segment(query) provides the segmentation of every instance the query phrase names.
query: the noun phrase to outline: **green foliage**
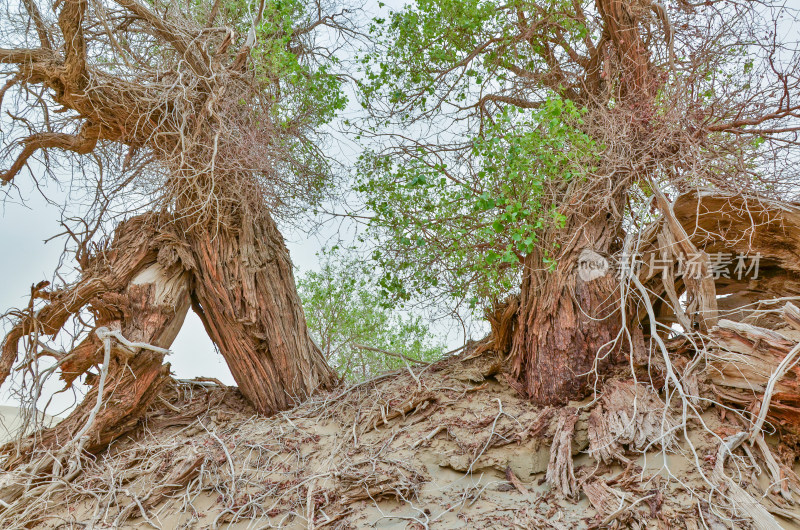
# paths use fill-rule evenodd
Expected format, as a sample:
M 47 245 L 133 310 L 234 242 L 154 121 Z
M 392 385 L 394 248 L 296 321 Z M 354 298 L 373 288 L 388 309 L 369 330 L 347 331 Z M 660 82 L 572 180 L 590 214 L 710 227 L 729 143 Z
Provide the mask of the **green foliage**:
M 354 260 L 326 253 L 321 261 L 321 272 L 308 272 L 298 280 L 298 288 L 303 304 L 310 332 L 331 365 L 345 378 L 352 381 L 367 379 L 384 371 L 405 366 L 404 361 L 396 357 L 358 347 L 364 346 L 401 354 L 413 359 L 431 361 L 441 356 L 443 347 L 433 341 L 428 327 L 420 317 L 405 316 L 392 311 L 383 304 L 383 300 L 373 289 L 374 280 L 366 267 Z
M 306 11 L 306 3 L 295 0 L 275 0 L 266 4 L 263 21 L 257 30 L 257 44 L 251 52 L 256 76 L 265 84 L 280 83 L 282 97 L 276 107 L 276 114 L 301 115 L 314 116 L 312 125 L 318 125 L 329 122 L 337 111 L 344 109 L 347 100 L 341 88 L 341 83 L 337 76 L 331 73 L 331 65 L 337 63 L 336 57 L 330 57 L 327 62 L 320 64 L 311 57 L 297 52 L 297 39 L 298 29 L 310 24 Z M 284 119 L 283 126 L 292 126 L 291 120 Z
M 414 157 L 403 159 L 369 153 L 363 156 L 358 188 L 374 215 L 370 228 L 382 244 L 372 256 L 386 273 L 379 282 L 384 294 L 406 300 L 444 287 L 448 293 L 473 307 L 484 306 L 518 286 L 519 265 L 526 255 L 536 250 L 547 253 L 553 250 L 540 240 L 541 231 L 551 227 L 563 227 L 565 219 L 551 199 L 552 192 L 586 176 L 591 170 L 597 147 L 591 138 L 579 130 L 582 114 L 571 102 L 552 97 L 539 109 L 531 111 L 508 107 L 472 141 L 468 152 L 469 164 L 452 167 L 437 161 L 435 154 L 420 152 Z
M 414 120 L 414 111 L 440 111 L 442 102 L 450 109 L 457 105 L 464 109 L 475 103 L 479 95 L 510 87 L 528 74 L 532 80 L 556 62 L 570 59 L 552 44 L 561 41 L 574 50 L 584 50 L 586 37 L 599 29 L 589 27 L 581 16 L 577 16 L 574 3 L 567 0 L 555 0 L 498 2 L 494 0 L 416 0 L 388 17 L 374 19 L 370 29 L 377 44 L 376 51 L 364 55 L 361 60 L 365 68 L 365 80 L 362 93 L 366 104 L 387 102 L 402 113 L 407 120 Z M 560 91 L 555 84 L 550 83 L 550 90 Z
M 314 34 L 309 28 L 313 27 L 319 14 L 312 6 L 299 0 L 266 0 L 261 20 L 255 31 L 256 39 L 250 51 L 250 68 L 256 81 L 263 89 L 255 108 L 270 107 L 272 123 L 295 129 L 299 126 L 316 126 L 329 122 L 347 103 L 340 80 L 331 69 L 338 64 L 338 59 L 327 53 L 323 56 L 315 52 L 311 44 Z M 236 56 L 251 31 L 251 24 L 260 3 L 249 0 L 226 0 L 218 5 L 214 25 L 229 27 L 234 30 L 237 39 L 227 52 L 230 60 Z M 214 9 L 215 1 L 199 0 L 194 5 L 197 21 L 206 25 Z M 239 104 L 253 106 L 253 102 L 242 99 Z
M 400 301 L 444 295 L 474 309 L 484 307 L 518 287 L 522 260 L 534 251 L 541 254 L 546 265 L 553 268 L 554 241 L 541 238 L 545 230 L 564 226 L 562 198 L 568 186 L 590 175 L 601 148 L 582 130 L 584 110 L 575 107 L 562 86 L 546 75 L 554 61 L 568 66 L 569 58 L 551 44 L 557 41 L 581 50 L 593 29 L 575 13 L 575 3 L 563 0 L 497 2 L 490 0 L 418 0 L 385 18 L 374 20 L 371 29 L 377 47 L 360 58 L 366 72 L 360 95 L 374 119 L 365 134 L 375 134 L 380 143 L 360 158 L 358 190 L 374 215 L 369 226 L 378 244 L 373 257 L 384 274 L 380 281 L 381 294 Z M 382 136 L 399 130 L 405 139 L 388 148 Z M 485 100 L 485 95 L 500 95 L 501 99 Z

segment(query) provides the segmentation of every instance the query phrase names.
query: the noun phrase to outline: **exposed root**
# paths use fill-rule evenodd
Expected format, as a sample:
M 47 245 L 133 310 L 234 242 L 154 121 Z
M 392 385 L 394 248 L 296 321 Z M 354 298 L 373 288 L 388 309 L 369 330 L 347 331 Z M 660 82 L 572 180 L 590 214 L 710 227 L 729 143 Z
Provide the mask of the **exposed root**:
M 401 462 L 389 460 L 370 460 L 350 464 L 335 473 L 336 485 L 336 491 L 344 505 L 363 500 L 379 500 L 388 498 L 413 500 L 420 485 L 426 477 L 418 471 Z
M 577 410 L 567 407 L 561 411 L 551 447 L 550 459 L 547 469 L 546 479 L 559 494 L 565 497 L 576 499 L 579 493 L 577 481 L 573 470 L 572 445 L 575 427 L 578 417 Z
M 624 456 L 623 445 L 632 450 L 643 451 L 657 445 L 669 450 L 676 443 L 679 423 L 672 412 L 649 385 L 616 380 L 607 385 L 599 404 L 593 408 L 588 421 L 589 454 L 599 461 L 605 463 L 610 463 L 615 460 L 628 464 L 630 460 Z
M 0 524 L 12 527 L 84 524 L 129 527 L 144 525 L 166 528 L 195 526 L 220 527 L 236 523 L 251 527 L 345 528 L 392 521 L 432 528 L 461 524 L 476 528 L 569 528 L 648 527 L 660 520 L 691 528 L 703 528 L 703 521 L 735 519 L 740 526 L 749 513 L 733 506 L 728 485 L 711 490 L 691 468 L 671 470 L 679 480 L 660 479 L 658 468 L 644 467 L 643 457 L 657 444 L 661 451 L 681 451 L 685 441 L 664 435 L 670 427 L 652 428 L 667 410 L 651 387 L 626 381 L 611 382 L 604 397 L 583 407 L 535 409 L 500 378 L 493 380 L 498 364 L 490 355 L 465 360 L 454 357 L 409 374 L 405 368 L 372 381 L 319 397 L 273 418 L 257 417 L 237 390 L 202 381 L 170 381 L 150 409 L 142 428 L 93 459 L 82 458 L 82 473 L 70 481 L 49 482 L 50 488 L 24 497 L 26 503 L 0 513 Z M 590 448 L 592 425 L 600 413 L 619 461 L 630 461 L 622 472 L 604 466 L 601 457 L 581 454 Z M 422 406 L 413 394 L 438 395 L 436 405 Z M 792 515 L 791 505 L 768 504 L 768 512 Z M 783 457 L 768 445 L 779 473 L 786 473 Z M 698 444 L 698 451 L 718 451 L 712 440 Z M 752 499 L 759 499 L 758 491 L 742 483 L 741 487 Z M 635 423 L 633 438 L 623 417 Z M 585 494 L 588 504 L 572 505 Z M 783 499 L 778 484 L 773 497 Z M 755 456 L 763 454 L 758 446 L 752 446 Z
M 715 326 L 702 326 L 668 338 L 664 302 L 681 296 L 679 288 L 659 299 L 656 281 L 675 280 L 646 274 L 625 285 L 632 303 L 631 318 L 649 321 L 629 334 L 627 366 L 598 376 L 594 401 L 562 407 L 533 407 L 519 392 L 519 385 L 504 372 L 504 339 L 475 342 L 458 356 L 425 366 L 411 366 L 313 399 L 273 418 L 257 418 L 235 390 L 206 382 L 170 382 L 151 404 L 144 427 L 92 459 L 80 454 L 80 473 L 63 480 L 63 470 L 30 469 L 15 476 L 21 498 L 0 514 L 3 525 L 49 524 L 60 517 L 61 522 L 120 526 L 142 524 L 160 527 L 203 524 L 212 527 L 245 522 L 254 527 L 340 527 L 401 521 L 421 529 L 456 523 L 485 528 L 514 526 L 552 528 L 648 527 L 666 522 L 685 528 L 749 527 L 776 528 L 781 519 L 800 520 L 800 513 L 792 503 L 800 496 L 800 481 L 792 469 L 796 456 L 796 390 L 800 311 L 785 299 L 764 302 L 743 321 L 720 318 Z M 688 323 L 714 312 L 700 295 L 673 318 Z M 498 334 L 513 329 L 508 307 L 494 315 Z M 778 432 L 778 441 L 765 435 Z
M 716 458 L 713 474 L 713 479 L 730 503 L 734 515 L 743 515 L 759 529 L 770 530 L 778 530 L 782 528 L 762 504 L 754 498 L 737 483 L 726 474 L 724 469 L 727 457 L 746 439 L 748 433 L 742 432 L 728 438 L 720 445 Z

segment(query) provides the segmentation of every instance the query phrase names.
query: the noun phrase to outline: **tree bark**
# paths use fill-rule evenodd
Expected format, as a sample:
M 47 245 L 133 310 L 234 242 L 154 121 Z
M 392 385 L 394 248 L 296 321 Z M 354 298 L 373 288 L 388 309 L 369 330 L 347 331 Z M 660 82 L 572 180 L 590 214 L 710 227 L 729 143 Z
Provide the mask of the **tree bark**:
M 603 40 L 608 40 L 615 59 L 603 67 L 603 75 L 615 92 L 615 106 L 621 117 L 631 125 L 617 147 L 605 155 L 612 163 L 601 169 L 607 176 L 582 192 L 573 190 L 560 197 L 558 202 L 567 218 L 566 228 L 546 233 L 541 248 L 559 248 L 556 271 L 548 272 L 542 251 L 534 252 L 525 258 L 517 324 L 511 347 L 511 375 L 517 379 L 518 388 L 538 404 L 563 404 L 570 400 L 583 398 L 589 384 L 610 365 L 617 350 L 614 340 L 623 326 L 619 315 L 620 301 L 613 271 L 587 279 L 578 274 L 579 263 L 596 255 L 610 257 L 621 232 L 621 219 L 628 187 L 641 173 L 649 153 L 637 153 L 637 146 L 647 145 L 649 117 L 653 114 L 653 103 L 660 81 L 651 63 L 647 45 L 640 33 L 640 21 L 643 11 L 622 0 L 596 0 L 595 4 L 603 22 Z M 604 95 L 601 84 L 591 80 L 598 73 L 596 69 L 587 73 L 586 87 L 594 92 L 587 93 L 582 105 L 608 110 L 608 95 Z
M 318 390 L 330 388 L 336 384 L 337 376 L 327 364 L 322 353 L 309 336 L 301 302 L 296 290 L 290 257 L 281 234 L 269 214 L 262 212 L 253 217 L 243 216 L 236 227 L 220 227 L 219 232 L 193 230 L 188 232 L 189 242 L 196 261 L 194 307 L 201 318 L 209 335 L 224 357 L 243 395 L 264 415 L 288 408 Z
M 274 221 L 265 213 L 254 218 L 242 216 L 239 226 L 227 226 L 215 232 L 206 227 L 181 230 L 178 223 L 155 214 L 136 217 L 120 225 L 110 246 L 89 259 L 79 283 L 67 290 L 39 294 L 51 300 L 36 316 L 21 320 L 5 338 L 1 365 L 13 366 L 20 340 L 38 329 L 55 336 L 70 318 L 87 306 L 95 316 L 95 327 L 77 347 L 63 355 L 48 349 L 38 354 L 56 356 L 66 385 L 85 374 L 92 389 L 75 410 L 61 423 L 25 440 L 22 447 L 5 446 L 0 453 L 18 455 L 5 463 L 8 470 L 30 457 L 31 451 L 54 450 L 79 437 L 84 450 L 95 453 L 136 426 L 169 377 L 169 364 L 164 364 L 164 352 L 177 336 L 190 305 L 198 312 L 211 338 L 219 346 L 242 393 L 261 413 L 268 414 L 285 409 L 319 389 L 333 387 L 338 379 L 309 335 L 300 300 L 296 290 L 288 251 Z M 101 326 L 119 333 L 123 339 L 157 347 L 153 349 L 126 346 L 121 340 L 112 336 L 110 358 L 104 363 L 104 344 L 97 332 Z M 101 389 L 99 373 L 107 372 Z
M 534 403 L 545 405 L 558 405 L 583 397 L 588 386 L 610 363 L 616 350 L 611 346 L 621 326 L 619 311 L 619 294 L 614 278 L 614 271 L 609 267 L 605 274 L 587 280 L 579 271 L 579 261 L 584 267 L 589 251 L 607 258 L 618 233 L 618 224 L 601 214 L 588 218 L 576 215 L 571 217 L 566 228 L 555 235 L 558 240 L 566 241 L 557 257 L 556 271 L 548 271 L 542 253 L 532 253 L 525 258 L 517 325 L 513 336 L 510 360 L 512 376 L 519 382 L 520 388 Z M 568 241 L 564 234 L 572 235 Z
M 86 382 L 92 387 L 81 403 L 61 422 L 26 439 L 20 448 L 8 443 L 0 452 L 17 456 L 5 462 L 4 469 L 11 469 L 30 458 L 30 452 L 60 450 L 74 442 L 87 452 L 96 453 L 105 448 L 111 441 L 134 428 L 169 377 L 169 364 L 164 364 L 165 349 L 171 345 L 179 331 L 190 306 L 191 274 L 171 254 L 172 247 L 159 237 L 145 215 L 123 223 L 117 230 L 115 239 L 107 252 L 98 254 L 93 265 L 74 289 L 59 294 L 47 308 L 64 308 L 61 298 L 72 299 L 87 285 L 104 285 L 112 289 L 92 293 L 89 305 L 96 318 L 96 326 L 82 343 L 61 358 L 62 377 L 69 386 L 79 375 L 88 374 Z M 132 343 L 142 343 L 156 348 L 129 347 L 113 336 L 109 341 L 110 351 L 106 363 L 104 342 L 98 335 L 99 328 L 106 328 Z M 56 334 L 71 313 L 80 310 L 81 304 L 57 317 L 61 324 L 48 331 Z M 88 372 L 95 365 L 98 373 Z
M 147 152 L 142 162 L 167 175 L 157 202 L 160 210 L 122 223 L 110 247 L 103 246 L 90 260 L 80 258 L 82 280 L 62 291 L 46 292 L 43 287 L 33 289 L 31 305 L 4 340 L 0 360 L 0 385 L 12 371 L 22 342 L 26 342 L 29 363 L 46 354 L 57 358 L 66 386 L 95 367 L 102 367 L 103 386 L 96 374 L 87 376 L 93 389 L 69 417 L 42 437 L 45 450 L 75 438 L 89 437 L 82 447 L 95 451 L 136 423 L 169 373 L 161 348 L 124 348 L 119 342 L 132 341 L 167 347 L 175 337 L 190 304 L 198 312 L 245 395 L 265 415 L 286 408 L 320 388 L 331 388 L 338 380 L 308 334 L 288 252 L 273 220 L 264 210 L 267 196 L 277 200 L 275 189 L 288 196 L 292 185 L 305 185 L 306 171 L 318 171 L 310 158 L 295 156 L 296 145 L 311 146 L 306 130 L 317 122 L 303 118 L 290 128 L 276 123 L 269 112 L 274 102 L 263 97 L 275 84 L 253 80 L 245 52 L 232 62 L 224 59 L 215 37 L 206 38 L 192 12 L 185 17 L 175 12 L 169 21 L 141 1 L 119 1 L 120 15 L 134 17 L 142 26 L 132 32 L 147 36 L 145 45 L 176 51 L 174 66 L 146 79 L 135 72 L 150 71 L 149 65 L 131 64 L 126 76 L 87 61 L 87 49 L 114 36 L 86 30 L 97 22 L 86 0 L 70 0 L 55 4 L 63 49 L 0 49 L 0 62 L 18 66 L 16 81 L 41 85 L 48 97 L 31 104 L 46 113 L 52 102 L 75 114 L 63 124 L 44 120 L 39 128 L 26 122 L 31 133 L 20 141 L 23 149 L 0 179 L 10 182 L 35 152 L 54 148 L 84 155 L 111 142 L 130 147 L 129 158 Z M 40 345 L 36 339 L 40 333 L 56 337 L 69 320 L 86 308 L 94 314 L 94 325 L 118 332 L 108 361 L 95 327 L 73 351 L 62 353 Z M 211 62 L 203 50 L 207 44 L 217 48 L 217 58 Z M 34 311 L 34 297 L 50 300 L 40 311 Z M 186 27 L 198 30 L 196 38 L 187 38 Z M 244 160 L 255 149 L 264 154 Z
M 141 348 L 130 348 L 112 338 L 112 348 L 108 372 L 101 399 L 102 404 L 92 425 L 85 435 L 89 438 L 83 449 L 93 453 L 106 447 L 111 441 L 135 427 L 147 408 L 157 396 L 161 387 L 169 379 L 170 365 L 164 363 L 164 352 Z M 127 302 L 123 319 L 104 324 L 112 330 L 116 328 L 125 339 L 165 349 L 169 348 L 179 332 L 190 305 L 191 276 L 178 265 L 168 269 L 154 261 L 142 267 L 122 294 Z M 99 376 L 92 377 L 93 385 L 82 402 L 65 420 L 41 435 L 43 447 L 57 447 L 85 425 L 92 409 L 98 400 Z

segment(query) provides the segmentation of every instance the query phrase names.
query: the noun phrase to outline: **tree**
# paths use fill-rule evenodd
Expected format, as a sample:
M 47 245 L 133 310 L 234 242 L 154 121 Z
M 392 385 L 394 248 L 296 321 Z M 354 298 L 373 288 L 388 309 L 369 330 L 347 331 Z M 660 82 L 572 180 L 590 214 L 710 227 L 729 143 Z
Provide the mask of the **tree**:
M 374 279 L 365 266 L 355 259 L 331 252 L 323 256 L 320 272 L 310 271 L 298 279 L 298 290 L 302 300 L 311 335 L 315 338 L 327 361 L 345 380 L 364 380 L 391 369 L 403 368 L 407 363 L 431 362 L 442 356 L 442 346 L 431 343 L 429 327 L 424 323 L 421 316 L 403 315 L 391 310 L 374 290 Z
M 234 1 L 164 2 L 66 0 L 41 6 L 36 0 L 23 0 L 17 13 L 2 22 L 4 48 L 0 48 L 9 119 L 3 140 L 9 165 L 0 178 L 11 184 L 27 166 L 34 172 L 42 166 L 55 178 L 72 179 L 73 185 L 116 170 L 111 182 L 99 181 L 95 194 L 100 207 L 88 209 L 76 227 L 68 228 L 80 274 L 79 280 L 50 290 L 46 282 L 33 287 L 30 308 L 17 313 L 18 320 L 3 342 L 0 382 L 8 377 L 22 350 L 26 367 L 43 356 L 53 356 L 67 386 L 83 375 L 92 390 L 66 420 L 29 441 L 28 450 L 61 448 L 58 456 L 102 449 L 110 440 L 134 426 L 170 374 L 163 358 L 191 306 L 223 355 L 243 394 L 263 414 L 273 413 L 318 390 L 334 386 L 337 378 L 310 337 L 295 285 L 289 255 L 273 216 L 284 216 L 322 197 L 333 170 L 319 149 L 320 130 L 346 102 L 332 68 L 336 61 L 326 43 L 334 43 L 347 13 L 319 3 L 261 1 L 254 4 Z M 46 345 L 46 337 L 57 338 L 69 322 L 84 323 L 73 347 L 64 351 Z M 110 238 L 100 238 L 112 204 L 126 216 Z M 75 169 L 71 175 L 54 171 L 60 160 Z M 144 201 L 130 201 L 132 191 L 142 190 Z
M 380 243 L 373 257 L 386 272 L 381 285 L 402 300 L 447 290 L 459 300 L 499 315 L 505 300 L 513 320 L 493 323 L 493 330 L 514 328 L 493 346 L 509 353 L 508 370 L 522 392 L 541 404 L 562 403 L 583 396 L 591 383 L 634 346 L 643 331 L 631 316 L 632 284 L 625 270 L 638 233 L 658 213 L 671 220 L 670 197 L 698 186 L 784 199 L 797 181 L 791 166 L 800 123 L 798 46 L 782 38 L 780 31 L 797 19 L 794 11 L 766 5 L 718 0 L 703 3 L 612 0 L 580 1 L 544 0 L 493 1 L 419 0 L 372 23 L 377 46 L 361 57 L 365 72 L 361 101 L 371 114 L 361 133 L 379 143 L 363 156 L 360 189 L 372 214 L 371 229 Z M 714 325 L 716 303 L 706 284 L 686 279 L 690 315 L 697 328 Z M 670 222 L 684 259 L 703 255 Z M 613 264 L 622 265 L 624 282 L 615 281 Z M 579 274 L 597 264 L 601 273 Z M 505 296 L 517 292 L 519 308 Z

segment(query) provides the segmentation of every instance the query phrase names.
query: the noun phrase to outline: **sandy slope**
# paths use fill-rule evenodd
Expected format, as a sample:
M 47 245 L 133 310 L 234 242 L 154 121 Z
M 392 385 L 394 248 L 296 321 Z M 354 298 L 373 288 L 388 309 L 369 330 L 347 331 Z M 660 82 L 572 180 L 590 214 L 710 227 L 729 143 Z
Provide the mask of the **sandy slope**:
M 15 434 L 22 424 L 22 419 L 20 415 L 21 411 L 18 407 L 8 406 L 0 406 L 0 443 L 10 440 Z M 45 415 L 46 422 L 53 422 L 61 418 L 55 418 L 49 415 Z
M 583 402 L 556 409 L 537 409 L 518 396 L 497 373 L 497 363 L 488 356 L 463 363 L 452 359 L 413 373 L 404 371 L 315 400 L 272 418 L 256 418 L 235 390 L 176 384 L 164 408 L 150 415 L 147 430 L 117 444 L 94 463 L 88 461 L 84 472 L 71 486 L 26 507 L 25 519 L 2 516 L 6 528 L 23 522 L 45 528 L 140 528 L 454 528 L 771 528 L 748 517 L 748 505 L 730 503 L 732 484 L 714 490 L 709 485 L 721 437 L 736 427 L 722 422 L 717 409 L 708 409 L 703 415 L 704 429 L 697 420 L 689 422 L 688 435 L 661 436 L 653 430 L 662 420 L 662 410 L 642 410 L 655 393 L 637 395 L 638 411 L 624 402 L 615 414 L 636 420 L 617 426 L 638 425 L 615 439 L 631 442 L 605 444 L 606 453 L 617 455 L 604 464 L 597 443 L 597 406 L 612 416 L 613 401 Z M 775 493 L 765 492 L 770 478 L 764 469 L 759 474 L 740 457 L 738 470 L 729 464 L 727 471 L 760 510 L 786 515 L 772 519 L 773 528 L 793 528 L 800 511 Z M 564 418 L 575 418 L 575 426 L 565 438 Z M 640 442 L 647 447 L 643 452 L 633 450 Z M 772 440 L 773 447 L 792 440 Z

